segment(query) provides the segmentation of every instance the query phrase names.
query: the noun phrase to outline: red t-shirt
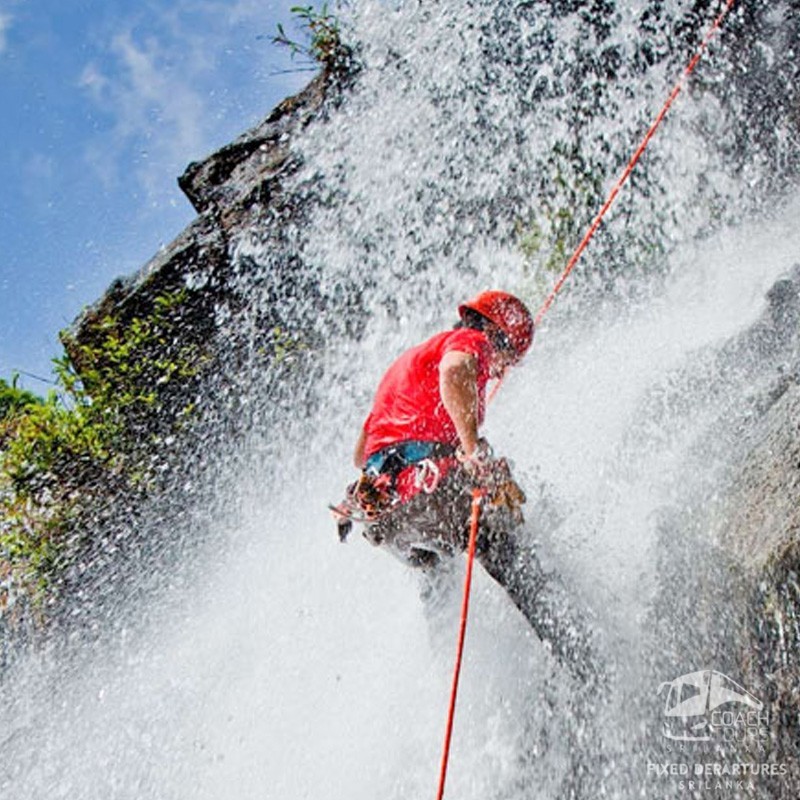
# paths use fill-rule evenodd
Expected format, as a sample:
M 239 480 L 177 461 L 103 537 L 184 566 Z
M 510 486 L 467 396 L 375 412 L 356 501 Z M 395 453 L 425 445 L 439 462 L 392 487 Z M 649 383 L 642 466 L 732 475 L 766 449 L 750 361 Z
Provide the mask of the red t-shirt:
M 477 363 L 478 423 L 482 424 L 485 408 L 485 391 L 489 376 L 490 342 L 483 332 L 467 328 L 460 328 L 437 334 L 425 342 L 405 352 L 390 366 L 379 385 L 372 410 L 364 424 L 366 436 L 364 453 L 367 458 L 384 447 L 406 441 L 428 441 L 445 443 L 455 446 L 459 444 L 456 429 L 442 402 L 440 391 L 439 365 L 446 352 L 456 351 L 475 355 Z

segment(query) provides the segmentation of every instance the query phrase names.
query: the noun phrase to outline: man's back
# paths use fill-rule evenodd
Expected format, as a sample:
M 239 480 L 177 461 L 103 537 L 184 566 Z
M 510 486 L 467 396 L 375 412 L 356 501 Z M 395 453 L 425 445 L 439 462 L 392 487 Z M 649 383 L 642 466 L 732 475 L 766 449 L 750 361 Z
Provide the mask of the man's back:
M 405 352 L 389 367 L 378 388 L 372 410 L 364 425 L 366 436 L 365 453 L 367 457 L 390 445 L 405 441 L 435 441 L 458 446 L 458 437 L 452 420 L 443 406 L 440 390 L 439 364 L 446 353 L 455 351 L 474 355 L 477 363 L 479 422 L 483 420 L 485 401 L 485 387 L 489 377 L 488 364 L 490 345 L 484 332 L 465 328 L 460 328 L 437 334 L 421 344 Z

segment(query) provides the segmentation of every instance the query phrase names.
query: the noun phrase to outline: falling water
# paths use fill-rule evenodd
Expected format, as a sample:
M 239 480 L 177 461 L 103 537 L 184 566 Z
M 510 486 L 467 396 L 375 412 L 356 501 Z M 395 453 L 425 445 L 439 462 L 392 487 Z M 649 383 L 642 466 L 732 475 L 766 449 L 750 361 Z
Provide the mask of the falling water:
M 557 244 L 557 211 L 570 198 L 547 189 L 575 165 L 553 143 L 578 146 L 590 180 L 605 188 L 669 83 L 673 61 L 665 57 L 645 69 L 632 67 L 644 43 L 642 2 L 607 8 L 608 31 L 568 4 L 463 2 L 356 5 L 347 21 L 364 66 L 352 89 L 295 143 L 304 165 L 289 188 L 306 213 L 282 233 L 313 288 L 303 299 L 262 288 L 282 258 L 253 230 L 234 245 L 252 301 L 240 325 L 274 304 L 285 319 L 307 319 L 325 343 L 310 354 L 313 370 L 290 378 L 297 393 L 277 404 L 272 374 L 245 375 L 257 426 L 236 460 L 209 453 L 239 502 L 226 505 L 211 495 L 190 501 L 225 511 L 211 516 L 211 534 L 190 553 L 192 581 L 170 584 L 99 636 L 89 652 L 79 644 L 21 659 L 5 682 L 0 791 L 8 798 L 387 798 L 433 796 L 453 657 L 457 597 L 433 622 L 426 617 L 413 573 L 357 536 L 341 546 L 325 507 L 352 477 L 350 453 L 376 382 L 394 354 L 454 320 L 455 303 L 490 285 L 520 292 L 535 304 L 552 281 L 546 257 Z M 529 495 L 527 534 L 595 625 L 610 678 L 608 692 L 586 716 L 575 703 L 576 688 L 497 586 L 479 569 L 476 580 L 447 793 L 458 798 L 665 797 L 673 790 L 646 772 L 660 724 L 651 701 L 660 682 L 674 678 L 653 655 L 653 607 L 682 586 L 664 586 L 660 569 L 662 514 L 695 502 L 726 462 L 724 448 L 703 448 L 709 430 L 766 381 L 774 365 L 757 366 L 737 381 L 703 371 L 704 360 L 760 317 L 770 285 L 791 267 L 800 251 L 799 198 L 788 195 L 770 218 L 756 217 L 740 180 L 768 185 L 768 172 L 726 170 L 722 144 L 731 137 L 725 110 L 710 92 L 686 95 L 653 147 L 643 180 L 631 188 L 540 331 L 534 348 L 491 406 L 486 433 L 498 452 L 509 455 Z M 601 108 L 575 84 L 581 60 L 600 50 L 619 55 L 616 81 L 596 81 Z M 730 67 L 706 65 L 706 84 L 723 79 Z M 543 248 L 520 246 L 536 224 Z M 646 39 L 667 49 L 666 25 Z

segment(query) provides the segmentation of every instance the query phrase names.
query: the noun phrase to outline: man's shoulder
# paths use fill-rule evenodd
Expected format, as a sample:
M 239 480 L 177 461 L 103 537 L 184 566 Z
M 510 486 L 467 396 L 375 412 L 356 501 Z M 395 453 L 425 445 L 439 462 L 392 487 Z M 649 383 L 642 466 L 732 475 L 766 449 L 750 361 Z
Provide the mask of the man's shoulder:
M 414 364 L 436 362 L 440 361 L 446 353 L 455 351 L 468 353 L 475 356 L 482 363 L 489 357 L 491 346 L 487 337 L 483 332 L 467 328 L 458 328 L 440 332 L 408 351 L 399 359 L 398 368 L 403 368 L 410 363 Z
M 490 346 L 487 336 L 484 332 L 469 328 L 457 328 L 443 333 L 441 341 L 442 352 L 458 351 L 465 352 L 475 355 L 482 358 L 486 355 Z

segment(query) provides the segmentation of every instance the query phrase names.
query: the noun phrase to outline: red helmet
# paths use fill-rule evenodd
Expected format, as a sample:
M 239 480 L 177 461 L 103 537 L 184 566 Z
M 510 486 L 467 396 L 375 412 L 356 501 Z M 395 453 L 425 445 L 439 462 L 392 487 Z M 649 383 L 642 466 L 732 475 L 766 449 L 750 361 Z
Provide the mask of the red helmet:
M 528 309 L 523 302 L 513 295 L 502 291 L 490 290 L 481 293 L 471 300 L 459 306 L 458 311 L 463 321 L 467 310 L 473 311 L 486 318 L 499 327 L 508 339 L 518 358 L 522 358 L 531 345 L 534 332 L 534 325 L 532 317 Z

